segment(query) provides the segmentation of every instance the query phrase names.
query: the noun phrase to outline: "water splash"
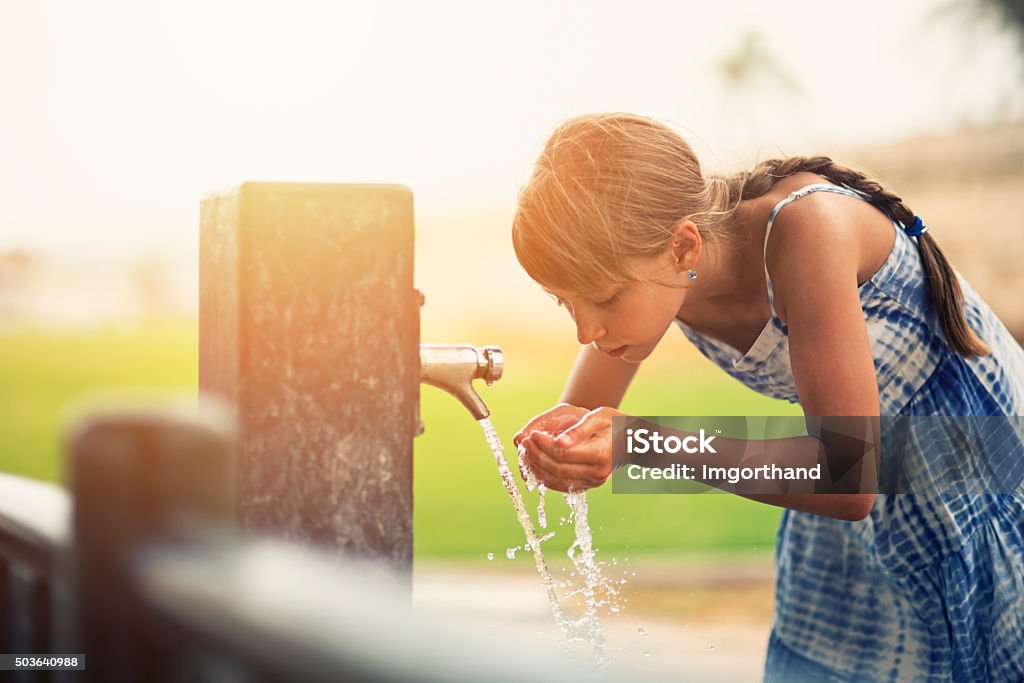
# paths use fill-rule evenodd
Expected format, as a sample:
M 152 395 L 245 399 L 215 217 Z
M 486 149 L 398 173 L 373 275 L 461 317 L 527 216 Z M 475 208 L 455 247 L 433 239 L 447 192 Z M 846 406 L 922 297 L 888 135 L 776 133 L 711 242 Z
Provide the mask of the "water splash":
M 596 560 L 588 518 L 588 505 L 585 491 L 574 491 L 565 495 L 566 502 L 569 507 L 576 532 L 576 538 L 566 553 L 583 581 L 582 593 L 586 610 L 579 626 L 585 631 L 587 640 L 594 645 L 595 650 L 604 648 L 604 637 L 597 611 L 598 606 L 614 602 L 620 592 L 602 573 L 599 564 Z
M 505 457 L 502 444 L 489 418 L 483 418 L 480 422 L 497 464 L 500 477 L 511 499 L 518 521 L 526 536 L 528 546 L 532 549 L 537 570 L 540 575 L 550 603 L 556 623 L 568 633 L 567 626 L 568 622 L 559 604 L 554 583 L 541 549 L 541 543 L 537 536 L 532 522 L 526 510 L 520 491 Z M 510 557 L 515 557 L 512 551 Z
M 618 594 L 618 589 L 604 577 L 596 560 L 589 526 L 586 494 L 582 491 L 566 494 L 565 498 L 570 510 L 570 519 L 562 518 L 560 524 L 575 524 L 577 537 L 567 552 L 576 570 L 571 575 L 579 575 L 583 580 L 583 586 L 568 593 L 566 597 L 582 594 L 586 611 L 581 619 L 568 618 L 559 604 L 555 586 L 540 545 L 555 535 L 554 530 L 539 538 L 525 507 L 520 491 L 505 457 L 501 441 L 489 419 L 485 418 L 480 423 L 494 455 L 502 481 L 511 498 L 517 518 L 526 536 L 526 542 L 522 548 L 533 553 L 536 566 L 551 605 L 556 624 L 562 629 L 568 640 L 582 640 L 590 644 L 599 667 L 606 666 L 610 661 L 605 650 L 605 640 L 597 612 L 598 606 L 613 603 Z M 538 519 L 540 528 L 547 529 L 544 501 L 545 488 L 527 466 L 522 469 L 528 491 L 539 490 Z M 506 550 L 510 559 L 514 557 L 518 548 Z M 619 612 L 619 605 L 612 604 L 612 612 Z

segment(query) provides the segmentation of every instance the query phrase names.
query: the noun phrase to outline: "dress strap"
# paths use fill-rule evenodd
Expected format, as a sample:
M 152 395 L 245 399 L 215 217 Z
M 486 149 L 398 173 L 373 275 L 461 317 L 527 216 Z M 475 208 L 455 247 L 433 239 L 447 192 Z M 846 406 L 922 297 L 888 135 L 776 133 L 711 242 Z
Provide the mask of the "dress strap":
M 773 290 L 767 268 L 767 243 L 775 219 L 780 211 L 790 203 L 816 191 L 832 192 L 862 199 L 870 202 L 870 196 L 857 190 L 843 186 L 834 185 L 829 183 L 815 183 L 803 187 L 791 193 L 785 198 L 776 204 L 770 213 L 765 235 L 763 249 L 763 257 L 764 269 L 772 315 L 776 316 L 774 305 L 774 299 Z

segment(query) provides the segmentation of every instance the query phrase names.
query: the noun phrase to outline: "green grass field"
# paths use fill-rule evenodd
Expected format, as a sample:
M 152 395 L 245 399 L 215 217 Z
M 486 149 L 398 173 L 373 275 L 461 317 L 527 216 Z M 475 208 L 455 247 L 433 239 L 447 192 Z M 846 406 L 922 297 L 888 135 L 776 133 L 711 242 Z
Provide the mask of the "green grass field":
M 30 332 L 0 335 L 0 470 L 43 479 L 63 480 L 61 441 L 69 402 L 86 392 L 107 388 L 196 391 L 197 351 L 195 322 L 152 324 L 141 328 L 74 333 Z M 455 399 L 431 387 L 422 387 L 421 412 L 427 431 L 414 442 L 415 550 L 417 558 L 456 557 L 484 560 L 489 551 L 502 558 L 506 548 L 522 544 L 522 536 L 481 429 Z M 589 493 L 590 522 L 597 548 L 603 553 L 626 555 L 649 553 L 771 550 L 779 510 L 728 495 L 614 495 L 604 487 Z M 628 413 L 650 415 L 756 415 L 799 414 L 794 407 L 756 395 L 724 375 L 691 358 L 676 369 L 663 358 L 642 367 L 622 407 Z M 532 416 L 556 402 L 575 351 L 575 342 L 556 344 L 494 332 L 485 334 L 486 342 L 502 344 L 506 356 L 505 377 L 491 387 L 477 387 L 492 412 L 492 420 L 514 461 L 510 438 Z M 545 547 L 556 552 L 569 546 L 572 534 L 569 526 L 558 528 L 559 519 L 569 513 L 559 493 L 548 493 L 548 520 L 559 532 Z M 537 494 L 527 494 L 528 507 L 535 512 Z

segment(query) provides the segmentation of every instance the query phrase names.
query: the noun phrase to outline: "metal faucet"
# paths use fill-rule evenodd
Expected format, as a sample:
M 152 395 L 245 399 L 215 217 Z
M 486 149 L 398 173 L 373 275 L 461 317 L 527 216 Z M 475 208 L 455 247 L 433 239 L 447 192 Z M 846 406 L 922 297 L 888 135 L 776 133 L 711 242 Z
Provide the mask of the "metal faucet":
M 440 388 L 457 398 L 473 415 L 475 419 L 480 420 L 489 416 L 490 412 L 482 400 L 472 387 L 473 379 L 484 379 L 488 386 L 502 377 L 503 368 L 503 356 L 500 346 L 488 346 L 480 348 L 469 345 L 420 344 L 421 382 Z

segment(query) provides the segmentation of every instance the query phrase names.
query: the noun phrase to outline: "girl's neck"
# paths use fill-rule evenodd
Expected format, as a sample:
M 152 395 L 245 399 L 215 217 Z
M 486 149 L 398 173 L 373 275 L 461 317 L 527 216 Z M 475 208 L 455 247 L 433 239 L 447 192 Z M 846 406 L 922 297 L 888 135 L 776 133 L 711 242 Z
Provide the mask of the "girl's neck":
M 741 202 L 721 240 L 709 248 L 705 248 L 695 269 L 699 273 L 678 316 L 686 322 L 689 313 L 702 318 L 713 314 L 714 310 L 732 309 L 749 306 L 755 306 L 768 300 L 764 274 L 763 245 L 768 213 L 770 209 L 764 211 L 763 197 Z

